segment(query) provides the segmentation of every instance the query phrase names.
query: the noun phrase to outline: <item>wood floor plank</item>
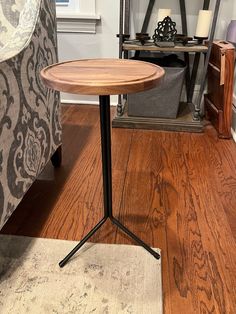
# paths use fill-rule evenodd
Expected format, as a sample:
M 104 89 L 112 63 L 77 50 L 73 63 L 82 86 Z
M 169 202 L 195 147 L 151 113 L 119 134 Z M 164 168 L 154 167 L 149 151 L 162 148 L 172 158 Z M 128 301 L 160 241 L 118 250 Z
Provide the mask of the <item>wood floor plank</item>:
M 225 145 L 225 141 L 220 140 L 214 145 L 209 145 L 210 140 L 207 142 L 208 146 L 208 150 L 203 149 L 202 141 L 197 137 L 191 139 L 191 146 L 193 150 L 183 144 L 183 151 L 186 161 L 189 173 L 189 180 L 192 191 L 194 191 L 196 186 L 198 187 L 198 194 L 192 193 L 194 202 L 196 203 L 199 220 L 199 225 L 203 234 L 210 233 L 212 237 L 203 237 L 202 240 L 208 260 L 211 271 L 209 273 L 214 284 L 213 294 L 216 301 L 216 313 L 234 313 L 236 306 L 236 245 L 234 236 L 224 209 L 225 205 L 230 206 L 233 214 L 236 205 L 236 197 L 235 186 L 236 179 L 232 174 L 231 164 L 228 163 L 228 159 L 222 154 L 222 150 L 217 150 Z M 190 164 L 192 151 L 198 151 L 198 162 L 194 165 Z M 199 195 L 207 193 L 207 198 L 201 198 Z M 193 167 L 198 175 L 193 175 Z M 236 148 L 233 145 L 231 152 Z M 233 201 L 235 206 L 232 207 Z M 235 195 L 234 199 L 231 195 Z
M 162 170 L 161 157 L 159 147 L 153 145 L 153 140 L 156 135 L 160 138 L 156 133 L 149 131 L 135 131 L 131 146 L 131 152 L 130 154 L 120 212 L 120 220 L 132 231 L 144 241 L 151 246 L 160 248 L 162 252 L 163 284 L 164 288 L 164 304 L 166 313 L 170 313 L 170 300 L 169 277 L 168 262 L 165 224 L 166 214 L 162 205 L 163 194 L 161 189 L 162 175 Z M 136 244 L 121 232 L 117 232 L 117 243 Z
M 204 274 L 205 262 L 201 252 L 201 244 L 195 210 L 192 204 L 192 199 L 191 192 L 188 188 L 186 183 L 187 181 L 186 166 L 181 152 L 182 148 L 180 138 L 188 135 L 176 133 L 162 133 L 161 140 L 155 138 L 153 145 L 157 147 L 161 151 L 162 174 L 161 190 L 163 211 L 166 213 L 165 226 L 167 240 L 166 243 L 166 248 L 168 256 L 168 266 L 170 285 L 169 301 L 171 304 L 171 313 L 178 314 L 188 312 L 190 308 L 192 313 L 200 313 L 199 305 L 207 299 L 208 293 L 211 288 L 210 283 L 202 279 L 201 268 Z
M 166 206 L 170 207 L 170 214 L 167 223 L 168 253 L 169 259 L 170 282 L 172 294 L 171 299 L 172 309 L 172 313 L 182 313 L 187 312 L 190 307 L 193 313 L 211 313 L 215 307 L 215 301 L 212 296 L 212 283 L 208 275 L 209 271 L 208 261 L 203 247 L 201 231 L 199 227 L 199 220 L 196 208 L 193 199 L 188 178 L 188 171 L 185 158 L 183 158 L 181 137 L 184 137 L 187 142 L 190 135 L 180 134 L 166 134 L 163 135 L 163 161 L 165 165 L 163 172 L 164 179 L 172 189 L 178 191 L 178 196 L 174 203 L 169 197 L 170 193 L 167 191 L 168 202 Z
M 212 187 L 218 194 L 227 217 L 232 233 L 236 241 L 236 187 L 235 164 L 236 146 L 234 142 L 229 140 L 222 140 L 215 138 L 214 133 L 208 131 L 209 136 L 204 138 L 204 145 L 208 148 L 207 152 L 205 164 L 207 165 L 207 170 L 209 170 L 207 174 L 212 183 Z
M 112 129 L 113 189 L 113 199 L 114 215 L 151 246 L 161 248 L 162 254 L 164 304 L 165 314 L 199 313 L 234 314 L 236 307 L 236 245 L 236 144 L 231 140 L 219 140 L 213 128 L 207 128 L 205 134 L 196 134 L 117 129 Z M 3 233 L 75 240 L 79 240 L 102 218 L 103 206 L 100 137 L 99 124 L 99 109 L 95 106 L 67 106 L 62 107 L 63 135 L 63 166 L 55 171 L 49 162 L 40 179 L 34 183 L 17 209 L 1 231 Z M 116 243 L 133 243 L 130 239 L 108 222 L 91 240 L 95 242 Z
M 233 307 L 226 302 L 227 298 L 224 294 L 230 285 L 231 291 L 234 285 L 229 277 L 225 278 L 227 271 L 222 269 L 222 254 L 226 257 L 235 248 L 231 240 L 228 249 L 220 251 L 218 246 L 220 237 L 211 236 L 209 242 L 205 235 L 214 230 L 216 226 L 214 222 L 216 218 L 215 212 L 220 213 L 219 199 L 210 187 L 213 183 L 209 178 L 211 172 L 205 169 L 207 155 L 210 153 L 203 147 L 204 136 L 200 135 L 176 135 L 177 139 L 166 138 L 163 142 L 164 147 L 167 143 L 172 143 L 167 149 L 171 157 L 165 175 L 172 184 L 178 184 L 177 189 L 182 196 L 179 200 L 175 211 L 176 215 L 171 215 L 168 221 L 168 245 L 169 263 L 173 261 L 170 266 L 171 276 L 171 285 L 176 292 L 174 298 L 172 298 L 172 313 L 177 305 L 180 313 L 186 311 L 188 307 L 192 308 L 192 313 L 232 313 Z M 171 151 L 175 146 L 175 142 L 181 149 L 181 156 L 174 156 Z M 227 258 L 223 258 L 229 268 L 232 275 L 235 269 L 233 263 L 227 262 Z M 177 236 L 172 237 L 173 230 L 176 230 Z M 230 228 L 223 224 L 224 231 Z M 225 233 L 224 240 L 229 237 Z M 230 297 L 232 303 L 234 297 Z M 199 145 L 195 145 L 196 141 Z M 208 196 L 208 191 L 211 191 Z M 206 197 L 200 197 L 206 195 Z
M 115 217 L 119 215 L 120 210 L 123 191 L 123 188 L 127 170 L 128 159 L 130 154 L 130 150 L 133 134 L 133 130 L 128 130 L 120 129 L 112 133 L 112 185 L 113 213 Z M 92 238 L 97 240 L 96 241 L 108 243 L 115 243 L 116 239 L 117 227 L 108 222 L 102 229 L 98 231 L 96 235 Z M 103 208 L 103 200 L 102 179 L 97 189 L 96 195 L 93 201 L 94 208 L 98 208 L 102 214 Z M 97 213 L 93 213 L 93 217 L 95 217 Z M 100 217 L 94 221 L 97 221 L 102 217 Z M 105 236 L 109 233 L 109 237 Z M 104 228 L 106 232 L 105 235 Z M 122 141 L 119 140 L 122 138 Z

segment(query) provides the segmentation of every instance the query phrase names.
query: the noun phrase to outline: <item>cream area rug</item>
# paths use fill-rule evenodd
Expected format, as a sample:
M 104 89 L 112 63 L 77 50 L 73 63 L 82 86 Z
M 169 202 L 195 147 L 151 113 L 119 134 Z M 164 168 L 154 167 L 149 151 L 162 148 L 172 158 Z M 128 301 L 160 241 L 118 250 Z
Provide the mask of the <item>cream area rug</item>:
M 77 243 L 70 241 L 0 235 L 0 313 L 7 314 L 68 314 L 86 313 L 97 314 L 115 314 L 119 313 L 140 314 L 162 314 L 162 304 L 161 263 L 141 247 L 128 245 L 87 244 L 63 268 L 59 268 L 58 263 Z

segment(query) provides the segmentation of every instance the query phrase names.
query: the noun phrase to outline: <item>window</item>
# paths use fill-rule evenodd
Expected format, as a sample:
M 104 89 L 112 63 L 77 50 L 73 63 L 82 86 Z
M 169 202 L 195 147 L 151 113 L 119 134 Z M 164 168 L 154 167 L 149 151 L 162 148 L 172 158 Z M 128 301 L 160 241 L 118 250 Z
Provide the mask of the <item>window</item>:
M 56 0 L 57 10 L 58 32 L 67 32 L 72 33 L 70 32 L 95 33 L 96 31 L 96 24 L 97 20 L 100 20 L 100 16 L 96 15 L 96 11 L 95 0 Z
M 64 13 L 66 14 L 67 12 L 76 14 L 81 15 L 95 15 L 95 0 L 56 0 L 57 10 L 60 14 Z
M 56 0 L 56 4 L 59 5 L 68 5 L 69 4 L 69 0 Z
M 84 0 L 77 1 L 75 0 L 56 0 L 57 9 L 57 13 L 60 14 L 66 14 L 71 12 L 78 13 L 79 13 L 79 2 Z

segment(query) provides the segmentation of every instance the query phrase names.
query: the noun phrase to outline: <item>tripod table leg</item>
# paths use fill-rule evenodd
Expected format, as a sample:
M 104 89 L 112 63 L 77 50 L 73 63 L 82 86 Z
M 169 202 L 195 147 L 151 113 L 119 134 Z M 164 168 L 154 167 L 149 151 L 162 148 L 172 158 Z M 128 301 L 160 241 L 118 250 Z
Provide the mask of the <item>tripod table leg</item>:
M 127 228 L 122 224 L 115 218 L 113 218 L 115 217 L 111 218 L 111 221 L 121 229 L 125 233 L 135 241 L 141 246 L 144 248 L 152 255 L 157 259 L 160 259 L 160 255 L 144 242 L 133 233 Z
M 65 265 L 74 254 L 82 247 L 95 232 L 104 224 L 107 219 L 107 217 L 104 217 L 87 235 L 83 238 L 69 254 L 59 263 L 59 265 L 61 268 L 65 266 Z
M 63 267 L 69 260 L 84 244 L 88 240 L 105 222 L 108 218 L 117 226 L 121 229 L 130 237 L 143 247 L 157 259 L 161 256 L 128 229 L 115 218 L 113 217 L 112 208 L 112 173 L 111 150 L 111 138 L 110 115 L 110 98 L 109 94 L 104 96 L 99 96 L 100 112 L 100 124 L 101 136 L 102 158 L 103 186 L 104 208 L 104 217 L 77 245 L 59 264 L 60 267 Z

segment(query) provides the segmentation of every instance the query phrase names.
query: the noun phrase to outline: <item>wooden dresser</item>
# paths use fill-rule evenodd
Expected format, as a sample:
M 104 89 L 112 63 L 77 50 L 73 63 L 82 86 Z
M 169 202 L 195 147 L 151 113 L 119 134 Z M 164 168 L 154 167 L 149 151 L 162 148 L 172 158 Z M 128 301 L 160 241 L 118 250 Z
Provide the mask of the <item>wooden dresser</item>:
M 223 41 L 214 41 L 211 54 L 210 59 L 208 70 L 208 94 L 205 95 L 205 100 L 206 116 L 212 123 L 218 132 L 219 138 L 230 138 L 231 136 L 232 113 L 233 93 L 234 72 L 235 56 L 235 49 L 233 45 L 227 42 Z

